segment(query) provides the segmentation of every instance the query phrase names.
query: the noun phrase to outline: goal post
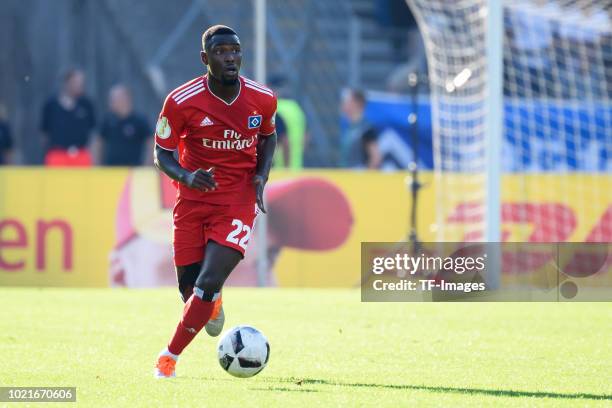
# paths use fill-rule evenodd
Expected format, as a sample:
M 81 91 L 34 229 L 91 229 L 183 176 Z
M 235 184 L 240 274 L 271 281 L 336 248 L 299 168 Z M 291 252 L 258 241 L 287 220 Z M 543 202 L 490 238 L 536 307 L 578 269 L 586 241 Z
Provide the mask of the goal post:
M 436 209 L 436 223 L 433 227 L 438 241 L 595 242 L 612 241 L 612 126 L 612 2 L 603 0 L 406 0 L 421 31 L 427 56 L 431 103 Z
M 417 0 L 407 0 L 419 25 L 426 46 L 431 94 L 435 185 L 436 193 L 436 229 L 438 241 L 475 241 L 500 242 L 501 194 L 500 186 L 501 172 L 501 153 L 503 122 L 503 13 L 501 2 L 494 0 L 477 0 L 453 2 Z M 471 222 L 450 225 L 448 218 L 459 207 L 459 216 Z M 498 277 L 491 275 L 491 286 L 497 286 Z M 494 264 L 489 270 L 497 270 Z
M 485 221 L 485 230 L 484 234 L 485 242 L 501 242 L 501 176 L 503 132 L 503 38 L 503 6 L 501 0 L 487 0 L 485 16 L 486 22 L 485 38 L 486 56 L 486 87 L 485 94 L 486 114 L 484 123 L 485 127 L 485 154 L 486 158 L 485 167 L 486 176 Z M 495 289 L 499 287 L 501 279 L 501 253 L 498 246 L 492 245 L 488 257 L 488 263 L 487 284 L 489 288 Z

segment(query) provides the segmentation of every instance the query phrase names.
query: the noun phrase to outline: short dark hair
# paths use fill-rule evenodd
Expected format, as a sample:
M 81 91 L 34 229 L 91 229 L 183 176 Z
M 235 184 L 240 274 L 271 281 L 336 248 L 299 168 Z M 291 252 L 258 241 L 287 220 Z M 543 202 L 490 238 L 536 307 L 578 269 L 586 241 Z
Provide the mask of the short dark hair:
M 210 27 L 203 33 L 202 38 L 202 49 L 205 50 L 207 46 L 215 35 L 227 34 L 232 35 L 237 35 L 237 33 L 231 28 L 227 26 L 223 25 L 215 25 Z
M 71 67 L 64 71 L 62 75 L 62 79 L 63 83 L 67 83 L 69 81 L 75 76 L 79 74 L 83 74 L 82 70 L 76 67 Z
M 362 106 L 365 106 L 366 102 L 365 94 L 363 91 L 356 89 L 351 89 L 350 92 L 352 98 Z

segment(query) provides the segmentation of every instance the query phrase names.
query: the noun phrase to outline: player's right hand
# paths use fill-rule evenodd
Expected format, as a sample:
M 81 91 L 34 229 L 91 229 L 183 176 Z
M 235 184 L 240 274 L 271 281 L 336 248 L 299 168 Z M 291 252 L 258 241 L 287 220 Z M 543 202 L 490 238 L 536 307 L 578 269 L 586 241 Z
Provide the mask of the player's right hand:
M 209 168 L 211 169 L 205 170 L 200 168 L 191 173 L 186 176 L 184 180 L 184 184 L 191 188 L 203 191 L 211 191 L 217 189 L 217 184 L 214 178 L 214 167 Z

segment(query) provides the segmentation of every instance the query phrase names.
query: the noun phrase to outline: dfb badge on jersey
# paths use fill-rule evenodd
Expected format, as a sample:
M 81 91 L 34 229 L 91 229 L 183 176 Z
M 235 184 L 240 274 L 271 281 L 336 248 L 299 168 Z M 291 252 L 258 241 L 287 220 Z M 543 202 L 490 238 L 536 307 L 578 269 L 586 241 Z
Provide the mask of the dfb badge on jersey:
M 251 129 L 259 128 L 261 125 L 262 119 L 262 115 L 253 115 L 248 117 L 248 128 Z
M 169 125 L 168 120 L 166 117 L 162 116 L 163 117 L 160 117 L 156 125 L 156 133 L 158 137 L 162 139 L 166 139 L 170 137 L 171 133 L 171 129 Z

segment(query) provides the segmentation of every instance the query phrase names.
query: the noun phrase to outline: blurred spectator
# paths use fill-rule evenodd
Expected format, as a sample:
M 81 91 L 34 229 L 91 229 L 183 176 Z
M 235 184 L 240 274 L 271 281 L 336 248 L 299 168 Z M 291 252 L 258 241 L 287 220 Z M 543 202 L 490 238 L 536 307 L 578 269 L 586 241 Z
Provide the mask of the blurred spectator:
M 427 61 L 425 48 L 423 39 L 418 29 L 414 29 L 405 33 L 405 38 L 404 42 L 410 51 L 411 55 L 407 62 L 398 64 L 397 68 L 394 69 L 388 77 L 386 85 L 389 91 L 399 93 L 406 93 L 413 90 L 409 79 L 411 75 L 416 74 L 420 82 L 426 80 L 427 76 Z M 428 85 L 425 81 L 420 89 L 425 89 Z
M 72 68 L 65 74 L 59 94 L 51 97 L 45 104 L 43 110 L 41 127 L 46 154 L 44 163 L 51 166 L 89 166 L 92 162 L 91 155 L 87 148 L 90 136 L 95 126 L 95 117 L 93 105 L 84 94 L 85 76 L 83 72 Z
M 341 166 L 352 168 L 365 168 L 374 169 L 379 168 L 381 161 L 381 155 L 378 146 L 378 133 L 372 125 L 367 122 L 364 116 L 365 106 L 365 97 L 362 91 L 350 90 L 343 95 L 341 108 L 342 112 L 349 121 L 348 127 L 343 135 L 341 145 Z
M 555 21 L 549 16 L 560 15 L 561 9 L 559 5 L 545 0 L 534 0 L 533 7 L 511 8 L 504 16 L 506 30 L 507 42 L 513 56 L 512 62 L 504 67 L 504 75 L 505 81 L 515 84 L 517 88 L 515 92 L 520 96 L 532 96 L 546 93 L 546 84 L 553 80 L 552 76 L 554 71 L 551 67 L 553 63 L 555 34 Z
M 278 99 L 277 110 L 277 121 L 280 116 L 282 122 L 281 125 L 281 131 L 285 132 L 284 141 L 279 133 L 281 147 L 284 143 L 287 147 L 283 152 L 283 163 L 284 167 L 294 170 L 299 170 L 303 168 L 303 154 L 306 135 L 306 121 L 304 112 L 297 101 L 282 97 Z M 286 128 L 283 130 L 283 124 Z
M 297 101 L 291 98 L 288 83 L 284 77 L 278 76 L 271 78 L 270 85 L 274 90 L 278 97 L 276 120 L 276 129 L 279 146 L 274 158 L 274 164 L 275 168 L 288 168 L 294 170 L 299 170 L 303 168 L 303 156 L 306 133 L 306 121 L 304 112 Z
M 289 165 L 290 150 L 286 124 L 282 116 L 277 113 L 275 119 L 275 124 L 277 136 L 278 149 L 275 154 L 274 161 L 275 167 L 288 167 Z
M 410 8 L 405 0 L 377 0 L 375 6 L 375 11 L 378 23 L 382 27 L 407 28 L 411 28 L 416 27 L 416 22 Z
M 12 138 L 9 124 L 7 120 L 7 116 L 6 107 L 0 103 L 0 165 L 4 165 L 12 163 L 12 156 L 13 142 Z
M 407 59 L 412 59 L 415 54 L 411 47 L 413 44 L 406 44 L 406 36 L 408 31 L 418 31 L 417 23 L 406 1 L 407 0 L 378 0 L 376 6 L 376 13 L 379 25 L 383 29 L 381 34 L 389 36 L 390 41 L 393 46 L 396 62 L 401 63 Z
M 96 148 L 94 151 L 101 150 L 101 157 L 100 164 L 108 166 L 139 166 L 144 164 L 143 158 L 146 146 L 151 153 L 153 149 L 153 139 L 151 131 L 144 116 L 134 111 L 131 94 L 128 88 L 123 85 L 115 85 L 109 92 L 109 112 L 101 124 L 99 143 L 101 144 L 100 149 Z M 150 143 L 145 142 L 149 139 Z

